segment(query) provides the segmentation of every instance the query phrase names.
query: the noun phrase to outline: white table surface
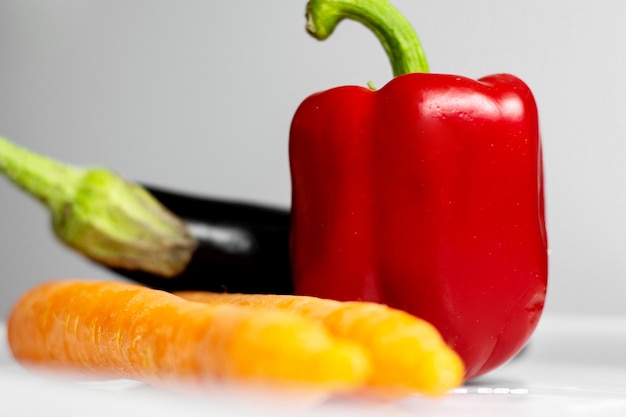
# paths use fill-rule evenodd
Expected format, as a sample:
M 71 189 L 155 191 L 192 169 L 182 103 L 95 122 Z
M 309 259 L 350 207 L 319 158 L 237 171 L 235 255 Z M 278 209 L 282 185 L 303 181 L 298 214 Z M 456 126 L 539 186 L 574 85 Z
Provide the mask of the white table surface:
M 458 389 L 441 399 L 428 399 L 417 395 L 393 401 L 350 400 L 276 391 L 253 393 L 232 389 L 214 389 L 199 395 L 161 390 L 132 381 L 122 380 L 94 382 L 76 381 L 34 374 L 23 369 L 12 359 L 6 343 L 6 326 L 0 324 L 0 416 L 82 416 L 147 416 L 151 417 L 168 416 L 182 417 L 191 416 L 269 416 L 380 417 L 427 416 L 504 416 L 508 417 L 529 416 L 626 416 L 626 317 L 544 316 L 528 348 L 520 357 L 495 371 Z

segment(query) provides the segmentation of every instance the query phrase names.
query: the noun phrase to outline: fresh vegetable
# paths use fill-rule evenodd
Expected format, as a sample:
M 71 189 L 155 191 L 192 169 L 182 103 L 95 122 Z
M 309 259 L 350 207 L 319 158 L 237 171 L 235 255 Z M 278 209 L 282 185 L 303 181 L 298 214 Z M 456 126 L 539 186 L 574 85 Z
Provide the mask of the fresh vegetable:
M 371 364 L 366 352 L 356 344 L 335 338 L 318 322 L 282 311 L 259 311 L 231 305 L 209 305 L 187 301 L 169 293 L 127 283 L 78 280 L 64 280 L 44 283 L 27 292 L 16 304 L 8 317 L 8 342 L 14 357 L 22 364 L 33 369 L 62 371 L 97 377 L 129 378 L 157 385 L 167 386 L 178 383 L 200 385 L 214 381 L 291 383 L 334 391 L 360 389 L 371 373 Z
M 102 168 L 85 169 L 65 165 L 23 149 L 0 137 L 0 171 L 21 188 L 41 201 L 51 211 L 53 230 L 61 241 L 97 262 L 111 266 L 129 269 L 140 269 L 169 276 L 179 274 L 189 261 L 196 245 L 185 224 L 165 209 L 144 189 L 127 181 L 110 171 Z
M 289 254 L 289 240 L 290 214 L 288 209 L 266 206 L 244 202 L 231 201 L 179 193 L 150 185 L 144 185 L 145 189 L 149 192 L 167 209 L 185 223 L 197 243 L 190 260 L 183 271 L 170 279 L 144 270 L 113 269 L 118 273 L 135 281 L 152 287 L 170 291 L 199 290 L 223 292 L 293 294 Z
M 293 293 L 289 259 L 289 236 L 290 216 L 288 210 L 246 203 L 205 198 L 173 192 L 158 187 L 131 183 L 109 170 L 98 168 L 86 169 L 70 166 L 19 147 L 0 137 L 0 172 L 24 190 L 42 201 L 51 211 L 55 235 L 71 248 L 119 274 L 151 287 L 168 290 L 183 290 L 187 289 L 255 293 Z
M 430 395 L 441 395 L 463 383 L 464 368 L 459 356 L 445 344 L 438 331 L 430 324 L 405 312 L 374 303 L 360 302 L 341 302 L 313 297 L 281 295 L 231 294 L 207 292 L 180 292 L 176 294 L 185 299 L 215 305 L 229 304 L 246 307 L 261 311 L 273 310 L 277 309 L 296 313 L 323 323 L 331 334 L 339 338 L 355 342 L 364 347 L 371 357 L 373 368 L 370 383 L 373 387 L 400 393 L 420 393 Z
M 418 38 L 404 17 L 385 0 L 310 0 L 307 10 L 308 32 L 321 40 L 330 35 L 341 19 L 355 19 L 373 30 L 390 56 L 395 78 L 378 90 L 355 86 L 344 86 L 313 94 L 300 105 L 292 120 L 289 146 L 292 180 L 291 263 L 296 294 L 338 299 L 374 301 L 404 310 L 433 324 L 465 362 L 467 379 L 481 375 L 509 360 L 524 346 L 537 325 L 544 306 L 547 284 L 547 251 L 541 145 L 536 104 L 528 85 L 511 74 L 498 74 L 475 80 L 457 75 L 427 73 L 428 69 Z

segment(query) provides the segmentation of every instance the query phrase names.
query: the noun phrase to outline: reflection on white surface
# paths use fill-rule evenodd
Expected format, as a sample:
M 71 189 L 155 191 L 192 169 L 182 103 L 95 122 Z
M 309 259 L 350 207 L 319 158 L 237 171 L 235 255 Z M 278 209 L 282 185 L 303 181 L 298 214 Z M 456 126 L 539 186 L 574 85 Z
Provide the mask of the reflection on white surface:
M 474 389 L 470 387 L 464 386 L 451 391 L 455 394 L 496 394 L 494 395 L 502 394 L 523 395 L 529 393 L 529 389 L 525 388 L 493 387 L 484 387 L 480 386 Z
M 0 347 L 0 416 L 29 416 L 38 415 L 71 417 L 76 416 L 208 416 L 216 417 L 229 416 L 313 416 L 364 416 L 402 417 L 407 416 L 508 416 L 626 416 L 626 318 L 554 317 L 544 317 L 529 347 L 522 355 L 496 371 L 454 390 L 444 398 L 432 399 L 416 395 L 393 401 L 317 397 L 277 391 L 254 392 L 228 388 L 215 388 L 201 395 L 163 391 L 137 382 L 125 380 L 80 382 L 33 374 L 22 369 L 11 358 L 6 345 L 4 327 Z

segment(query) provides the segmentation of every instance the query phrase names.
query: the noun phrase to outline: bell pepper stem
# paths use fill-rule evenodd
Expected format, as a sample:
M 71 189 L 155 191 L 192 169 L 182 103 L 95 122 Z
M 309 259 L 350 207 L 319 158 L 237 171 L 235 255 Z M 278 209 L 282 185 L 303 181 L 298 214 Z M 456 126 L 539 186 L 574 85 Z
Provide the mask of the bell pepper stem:
M 67 165 L 17 146 L 4 138 L 0 137 L 0 174 L 3 174 L 17 186 L 46 205 L 52 216 L 52 226 L 57 238 L 66 245 L 101 264 L 111 267 L 145 271 L 166 277 L 174 276 L 184 270 L 196 247 L 196 242 L 185 224 L 162 206 L 157 200 L 142 187 L 126 180 L 112 172 L 102 168 L 80 168 Z
M 307 31 L 318 40 L 323 40 L 330 36 L 339 22 L 347 18 L 360 22 L 372 31 L 381 43 L 390 60 L 394 76 L 408 73 L 429 71 L 428 64 L 419 38 L 406 18 L 390 3 L 386 0 L 310 0 L 307 5 Z

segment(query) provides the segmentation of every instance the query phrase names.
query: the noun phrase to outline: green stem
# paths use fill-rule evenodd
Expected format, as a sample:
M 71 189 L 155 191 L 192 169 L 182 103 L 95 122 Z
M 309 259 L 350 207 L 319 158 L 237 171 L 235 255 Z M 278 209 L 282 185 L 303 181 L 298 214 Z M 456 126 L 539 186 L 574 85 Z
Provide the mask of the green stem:
M 391 62 L 394 76 L 415 72 L 428 72 L 429 68 L 419 38 L 408 21 L 395 7 L 385 0 L 310 0 L 307 5 L 307 31 L 317 39 L 323 40 L 330 36 L 339 22 L 346 18 L 360 22 L 374 32 L 384 48 Z
M 75 194 L 75 189 L 86 172 L 81 169 L 61 164 L 51 159 L 36 154 L 19 147 L 0 136 L 0 171 L 15 184 L 31 195 L 43 202 L 50 210 L 55 211 Z
M 53 230 L 59 240 L 86 256 L 106 266 L 144 271 L 167 277 L 175 276 L 184 270 L 196 247 L 196 242 L 185 224 L 166 209 L 141 186 L 128 181 L 108 170 L 99 168 L 82 169 L 69 166 L 19 147 L 0 136 L 0 172 L 27 193 L 41 201 L 47 206 L 52 217 Z

